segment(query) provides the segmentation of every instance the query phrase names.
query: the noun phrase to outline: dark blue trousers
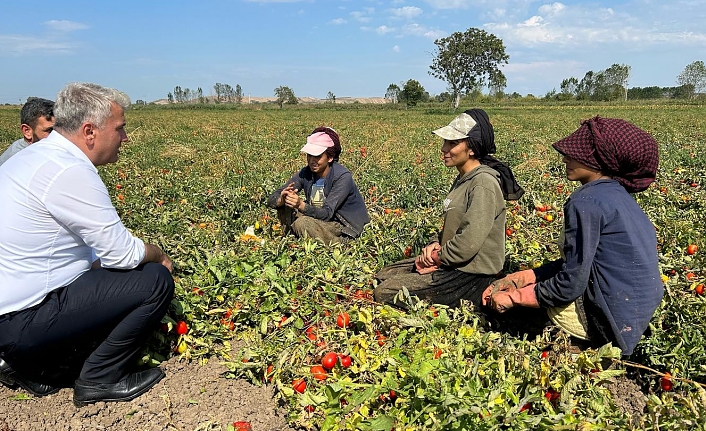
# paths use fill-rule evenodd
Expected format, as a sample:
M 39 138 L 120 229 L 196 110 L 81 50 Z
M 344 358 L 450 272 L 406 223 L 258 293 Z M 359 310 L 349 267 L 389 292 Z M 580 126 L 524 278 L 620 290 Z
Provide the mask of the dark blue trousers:
M 86 272 L 69 285 L 49 293 L 41 303 L 28 309 L 0 316 L 0 355 L 13 369 L 26 378 L 37 381 L 53 380 L 62 369 L 70 369 L 77 361 L 80 368 L 79 378 L 86 381 L 108 383 L 116 383 L 127 376 L 136 363 L 136 358 L 150 333 L 155 329 L 166 312 L 174 294 L 174 281 L 168 270 L 162 264 L 148 263 L 131 270 L 94 269 Z

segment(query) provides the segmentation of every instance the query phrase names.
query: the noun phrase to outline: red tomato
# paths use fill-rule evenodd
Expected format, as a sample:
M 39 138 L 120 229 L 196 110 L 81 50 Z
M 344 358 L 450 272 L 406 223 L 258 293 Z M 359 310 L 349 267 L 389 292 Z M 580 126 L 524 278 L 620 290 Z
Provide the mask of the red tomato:
M 235 421 L 237 422 L 233 422 L 234 431 L 252 431 L 252 428 L 249 422 L 243 421 Z
M 350 317 L 347 312 L 343 312 L 338 315 L 337 320 L 336 322 L 338 327 L 343 328 L 348 327 L 350 323 Z
M 548 401 L 552 402 L 559 398 L 560 394 L 560 393 L 550 388 L 545 394 L 545 397 Z
M 330 352 L 323 356 L 321 363 L 324 368 L 328 370 L 330 370 L 334 368 L 337 362 L 338 358 L 337 354 L 333 352 Z
M 544 359 L 548 357 L 549 351 L 547 350 L 545 350 L 541 352 L 541 358 Z
M 412 248 L 409 246 L 405 248 L 404 252 L 404 256 L 408 258 L 411 257 L 412 253 Z
M 695 286 L 694 292 L 698 295 L 703 295 L 704 293 L 704 285 L 702 284 L 697 284 L 699 285 Z
M 386 338 L 387 337 L 378 332 L 376 336 L 378 343 L 379 346 L 384 346 Z
M 673 388 L 673 382 L 671 379 L 671 374 L 667 371 L 664 376 L 660 378 L 660 385 L 663 391 L 671 391 Z
M 311 367 L 310 371 L 313 376 L 316 380 L 321 381 L 325 380 L 327 378 L 327 374 L 325 369 L 321 366 L 317 365 Z
M 389 394 L 390 399 L 394 401 L 397 397 L 397 395 L 395 391 L 390 389 Z
M 177 334 L 181 335 L 185 335 L 188 331 L 188 327 L 185 321 L 179 321 L 176 326 L 176 330 Z
M 313 413 L 315 411 L 315 407 L 313 405 L 309 405 L 305 407 L 305 411 L 309 413 Z
M 306 381 L 303 379 L 298 378 L 293 380 L 292 385 L 294 390 L 299 393 L 304 393 L 306 389 Z
M 687 254 L 690 255 L 694 255 L 698 250 L 698 246 L 695 244 L 690 244 L 687 248 Z
M 341 365 L 343 368 L 347 368 L 350 367 L 352 361 L 351 360 L 350 356 L 346 355 L 340 355 L 340 359 Z
M 520 410 L 520 413 L 526 411 L 531 412 L 532 406 L 532 404 L 531 403 L 527 403 L 523 405 Z
M 512 236 L 514 232 L 512 229 L 509 228 L 505 230 L 506 237 L 507 236 Z
M 312 341 L 315 341 L 317 338 L 316 330 L 316 326 L 314 325 L 313 325 L 308 328 L 307 328 L 305 332 L 308 339 Z
M 443 350 L 437 347 L 434 347 L 434 359 L 438 359 L 443 353 Z

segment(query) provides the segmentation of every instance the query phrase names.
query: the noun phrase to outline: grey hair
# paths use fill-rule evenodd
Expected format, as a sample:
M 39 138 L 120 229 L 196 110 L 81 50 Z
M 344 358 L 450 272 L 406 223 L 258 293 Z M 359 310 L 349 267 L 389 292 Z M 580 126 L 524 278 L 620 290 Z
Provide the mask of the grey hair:
M 130 99 L 124 92 L 90 83 L 70 83 L 58 93 L 54 107 L 54 113 L 55 121 L 54 128 L 70 134 L 78 131 L 83 123 L 89 122 L 94 124 L 101 128 L 111 113 L 111 103 L 115 103 L 125 110 L 130 107 Z

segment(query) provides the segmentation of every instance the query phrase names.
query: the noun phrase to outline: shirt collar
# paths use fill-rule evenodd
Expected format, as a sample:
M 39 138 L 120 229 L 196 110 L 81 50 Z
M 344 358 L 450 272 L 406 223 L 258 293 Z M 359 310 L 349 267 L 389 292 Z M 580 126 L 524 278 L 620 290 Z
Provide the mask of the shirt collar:
M 53 144 L 67 151 L 77 158 L 87 163 L 96 172 L 98 172 L 97 169 L 83 151 L 80 150 L 77 145 L 69 140 L 56 130 L 53 130 L 43 141 Z

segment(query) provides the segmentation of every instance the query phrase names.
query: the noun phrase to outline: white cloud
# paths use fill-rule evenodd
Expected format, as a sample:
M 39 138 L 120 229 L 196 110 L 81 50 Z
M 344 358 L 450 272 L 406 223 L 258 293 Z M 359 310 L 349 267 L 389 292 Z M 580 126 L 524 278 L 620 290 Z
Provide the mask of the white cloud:
M 474 6 L 471 1 L 465 0 L 424 0 L 429 4 L 436 9 L 467 9 L 472 6 Z
M 395 30 L 394 28 L 390 28 L 384 25 L 377 27 L 376 32 L 379 34 L 384 35 L 388 33 L 394 32 Z
M 397 53 L 401 52 L 401 50 L 399 46 L 398 45 L 394 45 L 396 46 L 393 46 L 392 51 Z
M 356 20 L 360 22 L 369 22 L 371 19 L 371 15 L 375 12 L 374 8 L 369 7 L 367 8 L 363 8 L 363 10 L 359 11 L 354 11 L 350 13 L 351 17 Z
M 446 32 L 436 29 L 431 29 L 416 23 L 412 23 L 402 27 L 401 32 L 404 35 L 420 36 L 428 39 L 433 40 L 446 36 Z
M 347 22 L 345 19 L 341 18 L 337 18 L 330 21 L 329 20 L 329 24 L 337 25 L 341 25 L 347 23 Z
M 423 10 L 420 8 L 412 6 L 406 6 L 401 8 L 391 9 L 391 12 L 394 17 L 404 19 L 412 19 L 422 14 Z
M 546 15 L 555 15 L 559 13 L 565 9 L 565 5 L 561 3 L 556 2 L 552 4 L 548 4 L 540 6 L 538 10 L 541 14 Z
M 88 29 L 89 27 L 88 25 L 76 22 L 65 20 L 51 20 L 43 23 L 49 30 L 57 32 L 66 33 L 74 31 Z
M 43 52 L 49 54 L 62 54 L 73 53 L 76 47 L 73 43 L 49 41 L 45 38 L 41 37 L 18 35 L 0 35 L 0 53 L 21 54 L 33 52 Z

